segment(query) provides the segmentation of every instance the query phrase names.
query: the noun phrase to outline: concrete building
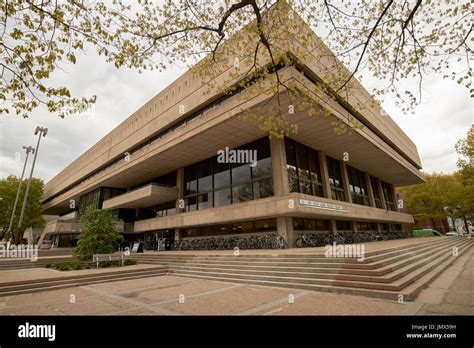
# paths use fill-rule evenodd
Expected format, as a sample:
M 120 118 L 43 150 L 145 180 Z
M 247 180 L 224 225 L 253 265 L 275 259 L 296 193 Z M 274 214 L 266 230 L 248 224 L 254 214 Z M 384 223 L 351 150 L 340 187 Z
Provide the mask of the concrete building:
M 223 94 L 229 71 L 225 70 L 212 88 L 200 77 L 189 70 L 144 105 L 46 184 L 43 205 L 43 213 L 60 215 L 59 220 L 48 223 L 39 242 L 54 239 L 57 247 L 72 245 L 81 229 L 78 219 L 88 205 L 112 211 L 119 227 L 128 239 L 142 239 L 149 249 L 148 241 L 160 236 L 173 240 L 211 236 L 250 235 L 263 232 L 279 234 L 292 246 L 299 233 L 306 231 L 371 230 L 380 232 L 402 229 L 402 224 L 414 223 L 412 216 L 398 211 L 394 187 L 423 182 L 420 159 L 415 145 L 356 80 L 344 98 L 327 98 L 322 94 L 313 96 L 331 115 L 324 117 L 309 116 L 307 111 L 298 109 L 287 120 L 298 127 L 298 132 L 285 138 L 270 137 L 254 123 L 238 117 L 248 108 L 265 114 L 265 109 L 275 102 L 274 97 L 265 92 L 247 99 L 238 98 L 246 90 Z M 296 64 L 280 67 L 280 78 L 309 88 L 325 80 L 327 65 L 338 61 L 302 21 L 300 30 L 319 45 L 303 48 L 310 53 L 302 56 L 298 40 L 289 40 L 281 45 Z M 340 120 L 346 124 L 351 116 L 364 126 L 348 135 L 334 135 L 334 122 Z M 233 154 L 256 154 L 256 163 L 237 163 L 232 157 L 232 150 L 245 150 Z M 245 70 L 251 63 L 243 57 L 239 69 Z M 282 101 L 290 104 L 282 89 Z M 325 54 L 326 59 L 314 58 Z

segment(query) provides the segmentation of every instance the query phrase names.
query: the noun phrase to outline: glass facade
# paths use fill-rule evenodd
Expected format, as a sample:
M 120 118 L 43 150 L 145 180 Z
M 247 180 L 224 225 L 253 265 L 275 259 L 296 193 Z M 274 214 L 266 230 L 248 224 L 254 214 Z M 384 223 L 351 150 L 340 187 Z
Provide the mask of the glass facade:
M 323 197 L 322 181 L 319 160 L 318 152 L 306 146 L 296 142 L 289 138 L 285 138 L 285 146 L 287 161 L 287 166 L 289 182 L 289 188 L 290 192 L 298 192 Z
M 293 218 L 293 229 L 296 231 L 329 231 L 329 220 L 312 219 L 300 218 Z
M 273 189 L 272 166 L 270 150 L 269 139 L 266 137 L 258 140 L 235 149 L 236 151 L 243 150 L 256 151 L 256 155 L 257 161 L 255 166 L 252 166 L 248 163 L 222 163 L 218 162 L 218 156 L 213 157 L 192 165 L 185 167 L 184 172 L 184 189 L 185 211 L 187 212 L 228 205 L 268 197 L 273 195 Z
M 377 225 L 376 223 L 368 222 L 362 222 L 356 221 L 356 227 L 357 231 L 371 231 L 376 232 L 377 230 Z
M 213 225 L 194 227 L 186 228 L 182 229 L 182 238 L 193 237 L 213 236 L 224 235 L 228 235 L 244 233 L 265 232 L 272 232 L 276 231 L 276 219 L 267 219 L 263 220 L 251 221 L 245 222 L 231 223 L 227 224 Z
M 383 208 L 382 203 L 380 192 L 377 182 L 377 180 L 375 177 L 371 176 L 370 177 L 370 182 L 372 189 L 374 197 L 375 204 L 376 208 L 380 208 L 381 209 Z
M 351 222 L 349 221 L 340 220 L 336 220 L 336 227 L 337 231 L 352 231 Z
M 349 188 L 351 193 L 352 199 L 352 203 L 368 206 L 370 206 L 366 180 L 363 172 L 349 166 L 347 166 L 348 175 L 349 179 Z
M 392 185 L 387 183 L 381 180 L 381 184 L 386 205 L 387 210 L 396 211 L 395 202 Z
M 153 206 L 139 209 L 138 213 L 137 220 L 150 219 L 150 218 L 170 216 L 176 214 L 176 201 L 170 201 Z
M 85 212 L 88 207 L 92 206 L 98 209 L 102 208 L 103 201 L 121 194 L 127 191 L 124 189 L 118 188 L 100 187 L 79 197 L 79 201 L 78 212 L 78 217 L 82 216 Z
M 346 200 L 344 190 L 342 175 L 341 166 L 339 161 L 327 156 L 328 173 L 331 191 L 331 195 L 332 199 L 337 200 L 344 201 Z

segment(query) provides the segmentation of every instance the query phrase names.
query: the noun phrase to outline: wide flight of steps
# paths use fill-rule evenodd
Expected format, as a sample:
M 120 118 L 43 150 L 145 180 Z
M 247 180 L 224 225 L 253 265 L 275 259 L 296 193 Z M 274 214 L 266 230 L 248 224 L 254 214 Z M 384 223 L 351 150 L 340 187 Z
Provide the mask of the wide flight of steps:
M 365 259 L 361 262 L 353 258 L 328 258 L 323 254 L 279 253 L 254 255 L 242 254 L 236 257 L 231 250 L 228 255 L 220 253 L 203 255 L 178 254 L 138 254 L 133 256 L 139 263 L 156 264 L 167 266 L 170 272 L 180 276 L 223 281 L 332 292 L 373 297 L 398 301 L 403 294 L 403 301 L 413 300 L 422 288 L 431 282 L 462 254 L 469 250 L 473 242 L 463 237 L 434 237 L 423 243 L 416 243 L 365 253 Z M 456 247 L 458 256 L 453 255 L 453 248 Z
M 23 269 L 28 268 L 44 268 L 48 264 L 64 262 L 71 262 L 77 260 L 71 256 L 46 257 L 39 256 L 37 260 L 33 261 L 29 259 L 15 259 L 15 258 L 0 260 L 0 271 L 3 270 Z
M 142 269 L 131 269 L 127 267 L 119 271 L 103 271 L 96 273 L 91 273 L 71 276 L 68 272 L 64 272 L 64 276 L 59 277 L 11 282 L 3 282 L 0 278 L 0 297 L 17 295 L 29 293 L 56 290 L 77 286 L 89 285 L 93 284 L 136 279 L 138 283 L 142 279 L 148 277 L 162 276 L 167 274 L 167 267 L 159 266 Z

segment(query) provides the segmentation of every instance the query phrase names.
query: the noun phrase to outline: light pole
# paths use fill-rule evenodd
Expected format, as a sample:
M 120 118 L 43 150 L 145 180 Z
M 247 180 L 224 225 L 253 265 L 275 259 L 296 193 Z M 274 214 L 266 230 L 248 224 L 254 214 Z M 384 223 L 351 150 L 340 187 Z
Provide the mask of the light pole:
M 18 225 L 18 229 L 20 229 L 23 221 L 25 209 L 26 207 L 29 191 L 32 178 L 36 160 L 38 154 L 40 142 L 42 135 L 44 138 L 47 134 L 48 130 L 48 128 L 44 128 L 39 126 L 37 126 L 35 131 L 35 135 L 39 134 L 36 148 L 32 165 L 29 178 L 28 181 L 24 199 L 20 216 Z
M 34 155 L 35 151 L 34 148 L 30 146 L 27 147 L 25 146 L 22 148 L 26 150 L 26 157 L 21 175 L 14 204 L 8 229 L 7 230 L 7 238 L 8 238 L 11 232 L 12 227 L 16 210 L 19 198 L 22 188 L 22 184 L 25 171 L 28 160 L 29 154 L 31 151 Z

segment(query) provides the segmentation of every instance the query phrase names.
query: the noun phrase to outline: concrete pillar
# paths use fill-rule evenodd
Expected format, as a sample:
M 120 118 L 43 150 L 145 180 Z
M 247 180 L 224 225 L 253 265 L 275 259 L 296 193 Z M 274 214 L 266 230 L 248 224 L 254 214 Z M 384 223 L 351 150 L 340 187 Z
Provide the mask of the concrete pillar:
M 280 138 L 272 137 L 270 140 L 270 144 L 272 163 L 273 182 L 274 188 L 274 196 L 280 196 L 289 194 L 289 186 L 286 156 L 284 138 Z
M 346 198 L 346 202 L 352 203 L 352 198 L 349 186 L 349 179 L 348 174 L 347 167 L 344 161 L 342 161 L 340 162 L 342 178 L 343 182 L 344 191 Z
M 332 199 L 331 194 L 328 169 L 326 155 L 323 151 L 318 151 L 319 163 L 320 163 L 321 177 L 324 197 L 327 198 Z
M 390 184 L 390 187 L 392 191 L 392 195 L 394 199 L 395 203 L 394 201 L 395 211 L 398 212 L 399 212 L 398 203 L 397 194 L 396 196 L 395 188 L 393 184 Z
M 181 214 L 184 210 L 184 208 L 180 208 L 180 200 L 183 198 L 184 194 L 185 187 L 184 186 L 184 167 L 180 167 L 177 169 L 176 182 L 176 186 L 178 190 L 178 198 L 176 201 L 175 210 L 176 208 L 176 214 Z M 182 237 L 182 233 L 181 229 L 177 228 L 175 228 L 175 240 L 180 240 Z
M 351 222 L 351 229 L 353 233 L 356 233 L 357 231 L 357 226 L 355 221 L 351 221 L 350 224 Z
M 182 239 L 182 235 L 181 230 L 180 228 L 175 228 L 174 231 L 175 229 L 174 236 L 174 240 L 180 240 Z
M 387 205 L 386 207 L 385 199 L 381 183 L 381 180 L 378 178 L 376 178 L 378 188 L 380 196 L 380 197 L 382 208 L 383 209 L 387 210 Z
M 281 217 L 277 217 L 277 230 L 278 234 L 282 236 L 288 244 L 289 247 L 292 248 L 296 247 L 295 243 L 296 237 L 293 228 L 292 217 L 282 216 Z
M 176 207 L 176 214 L 182 213 L 184 209 L 179 208 L 179 201 L 183 198 L 184 194 L 185 187 L 184 186 L 184 167 L 181 167 L 177 169 L 176 182 L 176 186 L 178 190 L 178 200 L 177 198 L 175 209 Z
M 377 233 L 380 234 L 382 233 L 382 223 L 376 223 L 377 229 Z
M 370 180 L 370 175 L 366 172 L 364 172 L 364 175 L 366 183 L 368 194 L 369 199 L 369 203 L 371 207 L 376 207 L 375 203 L 375 199 L 373 191 Z
M 328 222 L 330 222 L 329 226 L 331 234 L 332 233 L 333 233 L 337 232 L 336 221 L 337 220 L 332 219 Z

